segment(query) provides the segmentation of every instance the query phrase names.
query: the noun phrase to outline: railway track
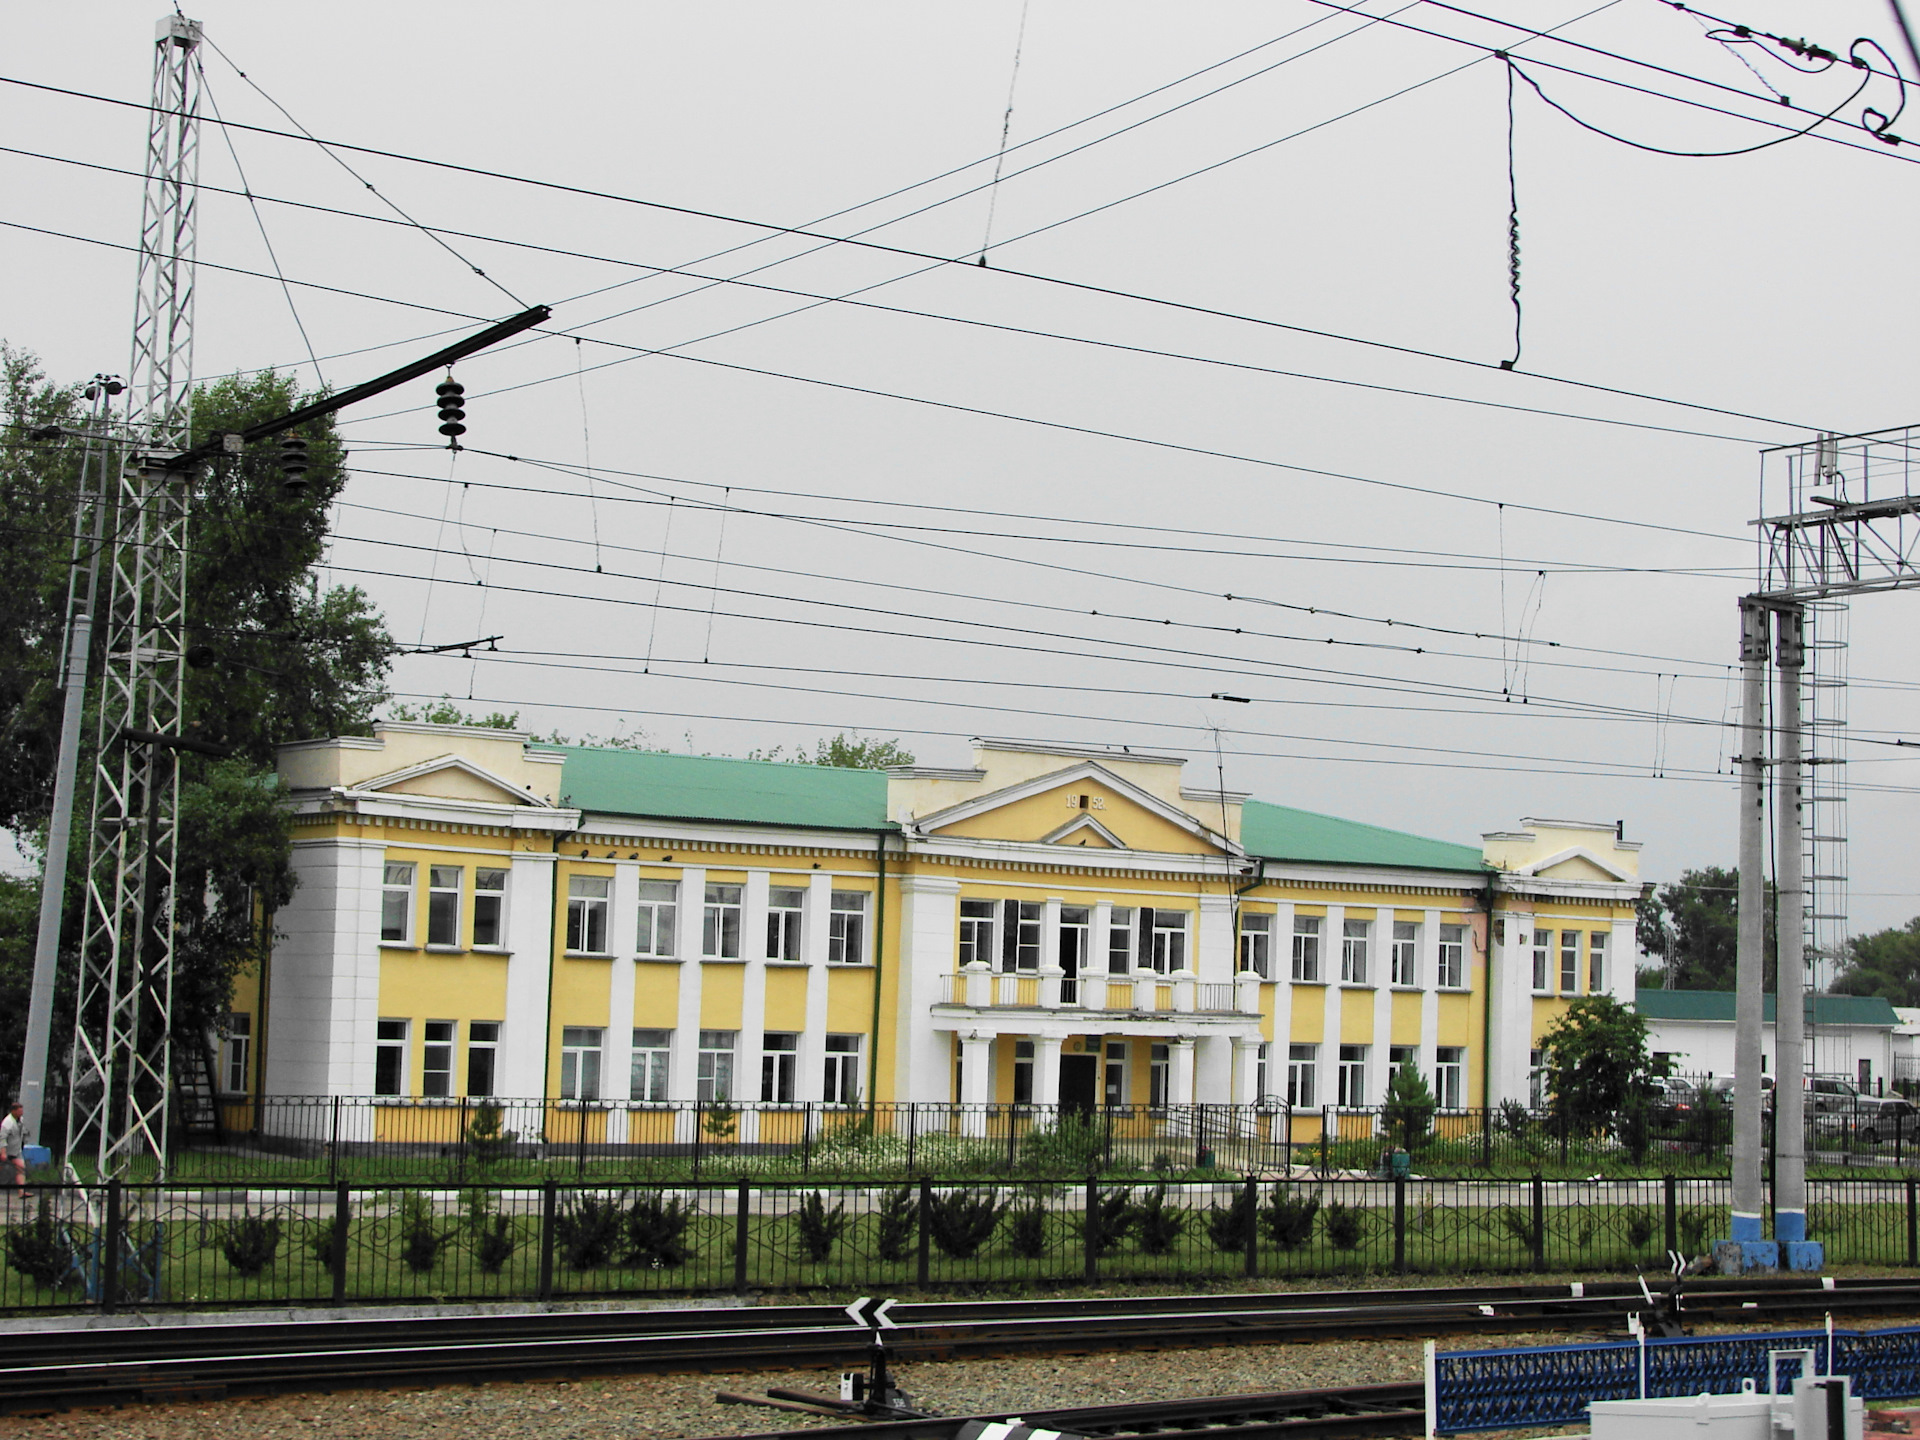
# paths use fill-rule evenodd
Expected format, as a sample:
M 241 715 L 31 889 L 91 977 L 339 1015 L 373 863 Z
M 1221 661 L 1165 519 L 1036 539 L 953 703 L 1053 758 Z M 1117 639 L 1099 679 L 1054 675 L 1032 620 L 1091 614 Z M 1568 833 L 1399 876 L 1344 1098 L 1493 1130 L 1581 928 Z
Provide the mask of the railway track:
M 833 1305 L 608 1311 L 407 1319 L 365 1318 L 26 1332 L 8 1335 L 0 1371 L 0 1412 L 41 1412 L 71 1407 L 279 1391 L 445 1384 L 562 1375 L 828 1367 L 861 1362 L 869 1337 Z M 1614 1329 L 1648 1304 L 1635 1282 L 1603 1282 L 1577 1286 L 1494 1286 L 1163 1297 L 948 1302 L 897 1306 L 889 1343 L 902 1361 L 996 1354 L 1285 1343 L 1355 1336 L 1430 1335 L 1552 1329 Z M 1755 1322 L 1920 1311 L 1920 1276 L 1833 1281 L 1797 1279 L 1698 1281 L 1684 1303 L 1688 1317 Z

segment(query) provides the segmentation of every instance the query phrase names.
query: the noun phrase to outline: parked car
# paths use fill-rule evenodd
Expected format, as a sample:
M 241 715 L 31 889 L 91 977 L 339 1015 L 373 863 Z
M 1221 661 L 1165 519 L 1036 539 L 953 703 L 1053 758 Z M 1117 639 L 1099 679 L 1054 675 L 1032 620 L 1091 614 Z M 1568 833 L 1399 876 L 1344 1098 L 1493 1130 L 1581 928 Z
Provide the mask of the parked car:
M 1920 1111 L 1905 1098 L 1856 1095 L 1851 1106 L 1820 1111 L 1814 1118 L 1817 1132 L 1849 1135 L 1860 1143 L 1875 1144 L 1898 1137 L 1914 1139 Z
M 1808 1111 L 1817 1114 L 1852 1110 L 1855 1101 L 1863 1098 L 1852 1080 L 1840 1076 L 1814 1075 L 1808 1082 Z
M 1655 1109 L 1679 1112 L 1689 1112 L 1697 1101 L 1697 1094 L 1692 1084 L 1684 1080 L 1669 1077 L 1653 1079 L 1650 1083 L 1650 1101 Z

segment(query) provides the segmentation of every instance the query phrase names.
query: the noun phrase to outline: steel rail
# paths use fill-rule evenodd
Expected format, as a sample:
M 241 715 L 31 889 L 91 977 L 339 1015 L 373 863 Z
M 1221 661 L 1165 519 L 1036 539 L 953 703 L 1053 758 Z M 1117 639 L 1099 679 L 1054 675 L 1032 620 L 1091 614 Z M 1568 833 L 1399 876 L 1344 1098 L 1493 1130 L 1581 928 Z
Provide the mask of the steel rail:
M 596 1311 L 425 1318 L 362 1318 L 21 1332 L 9 1336 L 0 1377 L 0 1412 L 181 1396 L 437 1383 L 544 1375 L 833 1366 L 863 1361 L 869 1336 L 831 1305 L 713 1309 Z M 1303 1341 L 1343 1336 L 1422 1335 L 1611 1326 L 1647 1304 L 1636 1284 L 1608 1282 L 1580 1286 L 1489 1286 L 1428 1290 L 1299 1292 L 1246 1295 L 955 1302 L 898 1306 L 890 1342 L 908 1360 L 999 1354 Z M 1826 1312 L 1920 1311 L 1920 1279 L 1891 1278 L 1822 1282 L 1790 1279 L 1710 1282 L 1686 1298 L 1687 1315 L 1747 1321 Z

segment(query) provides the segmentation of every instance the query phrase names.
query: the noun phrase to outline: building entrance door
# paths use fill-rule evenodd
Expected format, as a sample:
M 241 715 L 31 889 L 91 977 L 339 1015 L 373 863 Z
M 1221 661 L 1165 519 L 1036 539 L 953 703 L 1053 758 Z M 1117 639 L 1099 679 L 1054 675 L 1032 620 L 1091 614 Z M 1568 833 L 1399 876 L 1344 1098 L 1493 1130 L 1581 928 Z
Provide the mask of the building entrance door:
M 1060 1061 L 1059 1088 L 1058 1100 L 1061 1110 L 1066 1113 L 1091 1114 L 1096 1106 L 1098 1082 L 1098 1061 L 1096 1056 L 1087 1054 L 1063 1054 Z

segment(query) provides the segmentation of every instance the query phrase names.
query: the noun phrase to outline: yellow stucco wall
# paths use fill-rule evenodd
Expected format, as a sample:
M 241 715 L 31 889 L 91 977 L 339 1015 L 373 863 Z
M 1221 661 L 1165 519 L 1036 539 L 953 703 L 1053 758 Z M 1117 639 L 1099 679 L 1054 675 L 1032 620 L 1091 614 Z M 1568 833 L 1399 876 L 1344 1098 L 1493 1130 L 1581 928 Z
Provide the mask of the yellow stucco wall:
M 742 1020 L 745 968 L 742 964 L 727 962 L 702 962 L 700 1027 L 705 1029 L 738 1030 Z

